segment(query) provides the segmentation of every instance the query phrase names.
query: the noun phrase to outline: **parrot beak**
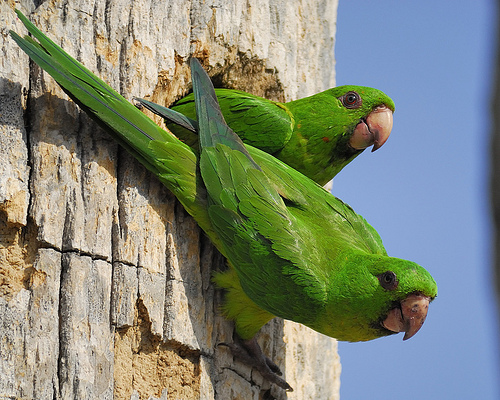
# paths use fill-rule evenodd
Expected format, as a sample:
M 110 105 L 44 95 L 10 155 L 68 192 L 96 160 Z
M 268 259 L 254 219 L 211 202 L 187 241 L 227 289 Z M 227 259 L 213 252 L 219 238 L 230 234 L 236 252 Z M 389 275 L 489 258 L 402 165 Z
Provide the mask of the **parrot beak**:
M 397 307 L 391 310 L 386 318 L 381 324 L 387 329 L 394 332 L 406 332 L 402 340 L 407 340 L 414 336 L 420 329 L 426 319 L 430 298 L 421 294 L 414 294 L 410 295 L 400 303 L 400 307 Z
M 356 127 L 349 141 L 351 147 L 357 150 L 362 150 L 372 145 L 373 145 L 372 152 L 380 148 L 387 140 L 391 132 L 393 124 L 393 111 L 384 105 L 381 105 L 372 110 L 372 112 L 365 118 L 360 121 Z

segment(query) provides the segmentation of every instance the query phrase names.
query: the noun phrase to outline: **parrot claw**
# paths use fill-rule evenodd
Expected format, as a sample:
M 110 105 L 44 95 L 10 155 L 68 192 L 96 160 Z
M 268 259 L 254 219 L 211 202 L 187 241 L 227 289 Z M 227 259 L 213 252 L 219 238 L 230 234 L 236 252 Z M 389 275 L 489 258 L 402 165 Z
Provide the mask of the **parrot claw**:
M 269 358 L 265 356 L 255 338 L 244 340 L 236 338 L 235 343 L 222 343 L 218 344 L 228 347 L 235 358 L 236 359 L 245 364 L 256 369 L 262 376 L 266 380 L 279 386 L 287 391 L 293 391 L 293 389 L 285 380 L 280 377 L 282 373 L 279 367 Z

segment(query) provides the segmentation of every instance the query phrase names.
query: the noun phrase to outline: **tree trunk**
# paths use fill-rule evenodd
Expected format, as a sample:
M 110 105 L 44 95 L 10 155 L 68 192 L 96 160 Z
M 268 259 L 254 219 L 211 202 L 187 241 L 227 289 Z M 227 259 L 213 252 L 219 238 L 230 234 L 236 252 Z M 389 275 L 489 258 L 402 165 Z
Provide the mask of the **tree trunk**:
M 21 34 L 27 33 L 13 11 L 14 1 L 0 2 L 2 24 L 0 71 L 0 398 L 67 399 L 338 399 L 340 366 L 335 341 L 297 324 L 275 319 L 263 329 L 259 339 L 265 352 L 278 363 L 295 391 L 289 394 L 264 382 L 258 373 L 237 362 L 220 342 L 232 341 L 233 325 L 218 314 L 222 294 L 210 283 L 211 272 L 225 262 L 173 195 L 71 102 L 53 80 L 28 59 L 7 34 L 9 28 Z M 128 99 L 138 95 L 168 105 L 190 90 L 189 57 L 193 55 L 203 60 L 217 86 L 236 88 L 277 100 L 291 100 L 334 86 L 334 39 L 337 0 L 254 0 L 231 2 L 216 0 L 121 0 L 23 1 L 17 6 L 47 35 Z

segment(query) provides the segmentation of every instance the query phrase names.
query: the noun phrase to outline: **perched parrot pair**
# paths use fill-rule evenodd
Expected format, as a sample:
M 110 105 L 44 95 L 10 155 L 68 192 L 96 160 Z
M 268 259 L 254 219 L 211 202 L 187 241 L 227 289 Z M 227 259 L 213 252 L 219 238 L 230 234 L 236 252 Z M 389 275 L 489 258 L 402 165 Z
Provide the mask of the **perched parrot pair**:
M 264 378 L 288 390 L 290 386 L 280 375 L 279 368 L 263 354 L 255 339 L 256 334 L 264 324 L 276 316 L 298 322 L 326 335 L 345 341 L 364 341 L 404 331 L 404 340 L 413 337 L 425 320 L 429 304 L 437 295 L 437 285 L 427 270 L 412 262 L 388 256 L 376 231 L 347 205 L 321 187 L 367 146 L 380 147 L 389 135 L 392 123 L 393 102 L 384 94 L 374 89 L 352 86 L 338 87 L 305 99 L 284 104 L 268 101 L 242 92 L 223 90 L 214 91 L 210 79 L 196 59 L 191 60 L 193 95 L 177 103 L 172 111 L 150 103 L 146 104 L 183 128 L 173 129 L 183 140 L 160 128 L 143 113 L 65 52 L 41 32 L 20 12 L 16 12 L 32 36 L 21 37 L 11 30 L 12 38 L 39 66 L 52 76 L 80 107 L 107 129 L 109 133 L 159 179 L 178 199 L 228 261 L 229 270 L 213 274 L 215 283 L 226 291 L 223 313 L 234 322 L 239 339 L 237 343 L 228 344 L 234 355 L 258 369 Z M 244 144 L 225 122 L 224 117 L 248 144 Z

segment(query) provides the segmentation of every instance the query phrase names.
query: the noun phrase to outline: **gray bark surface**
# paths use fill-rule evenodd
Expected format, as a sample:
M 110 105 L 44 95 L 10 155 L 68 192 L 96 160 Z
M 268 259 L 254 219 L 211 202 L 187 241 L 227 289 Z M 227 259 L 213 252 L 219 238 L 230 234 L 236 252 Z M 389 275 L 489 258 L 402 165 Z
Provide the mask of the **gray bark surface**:
M 252 0 L 242 2 L 181 0 L 25 1 L 0 3 L 0 295 L 0 398 L 47 399 L 338 399 L 340 365 L 335 341 L 294 323 L 275 319 L 262 330 L 259 340 L 267 354 L 278 363 L 295 391 L 289 394 L 264 382 L 258 373 L 234 360 L 226 348 L 217 344 L 232 340 L 233 325 L 218 314 L 222 294 L 210 283 L 211 271 L 222 267 L 225 262 L 173 195 L 81 111 L 48 76 L 29 60 L 8 35 L 8 30 L 27 33 L 13 11 L 16 6 L 55 42 L 130 100 L 134 95 L 167 105 L 186 94 L 191 87 L 187 61 L 193 54 L 210 67 L 209 72 L 218 86 L 236 88 L 278 100 L 293 100 L 334 86 L 334 40 L 337 0 L 304 1 Z

